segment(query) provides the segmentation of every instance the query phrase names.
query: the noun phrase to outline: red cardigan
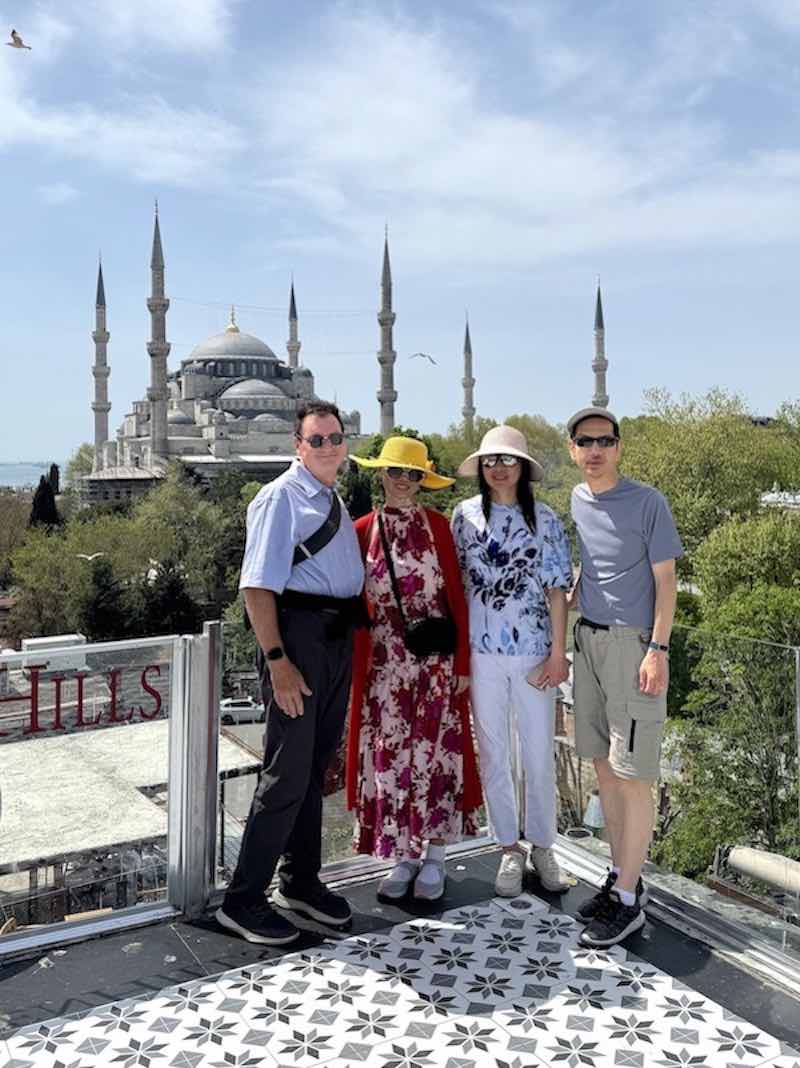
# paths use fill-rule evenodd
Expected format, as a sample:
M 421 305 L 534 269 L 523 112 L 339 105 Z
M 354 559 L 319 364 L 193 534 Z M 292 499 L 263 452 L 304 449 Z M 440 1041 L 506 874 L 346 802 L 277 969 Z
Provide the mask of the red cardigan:
M 466 677 L 470 675 L 469 617 L 459 565 L 449 523 L 443 515 L 430 509 L 425 509 L 445 583 L 445 592 L 449 609 L 457 629 L 457 644 L 454 661 L 455 675 Z M 371 631 L 359 628 L 356 632 L 353 665 L 353 674 L 347 743 L 346 785 L 348 809 L 356 806 L 360 727 L 363 703 L 372 650 Z M 457 698 L 462 727 L 463 751 L 463 809 L 468 812 L 478 808 L 483 801 L 473 742 L 468 693 L 464 693 Z M 366 559 L 369 535 L 375 516 L 374 510 L 354 523 L 363 559 Z M 366 606 L 371 618 L 375 614 L 365 595 Z

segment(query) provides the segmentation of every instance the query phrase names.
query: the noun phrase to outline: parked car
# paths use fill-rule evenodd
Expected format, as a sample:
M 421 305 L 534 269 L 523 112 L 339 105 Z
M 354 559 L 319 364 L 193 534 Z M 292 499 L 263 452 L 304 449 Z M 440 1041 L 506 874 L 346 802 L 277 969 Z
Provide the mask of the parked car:
M 250 696 L 235 698 L 223 698 L 220 703 L 220 719 L 223 724 L 228 725 L 261 722 L 265 722 L 265 709 L 263 704 L 256 701 Z

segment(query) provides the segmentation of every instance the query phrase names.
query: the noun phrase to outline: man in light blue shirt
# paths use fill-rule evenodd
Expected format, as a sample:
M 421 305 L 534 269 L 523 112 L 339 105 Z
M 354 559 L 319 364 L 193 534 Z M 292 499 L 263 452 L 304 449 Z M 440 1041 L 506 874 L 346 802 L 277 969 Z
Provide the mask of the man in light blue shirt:
M 283 945 L 299 937 L 297 927 L 265 901 L 265 893 L 278 865 L 280 885 L 271 898 L 279 907 L 300 912 L 324 923 L 343 926 L 352 916 L 346 899 L 329 891 L 320 880 L 323 777 L 342 735 L 350 689 L 353 629 L 360 619 L 364 569 L 353 524 L 333 486 L 348 451 L 337 407 L 317 401 L 298 410 L 296 426 L 297 459 L 287 472 L 261 489 L 248 508 L 246 545 L 240 580 L 248 615 L 258 642 L 258 663 L 267 715 L 264 763 L 245 828 L 237 867 L 217 918 L 220 923 L 253 943 Z

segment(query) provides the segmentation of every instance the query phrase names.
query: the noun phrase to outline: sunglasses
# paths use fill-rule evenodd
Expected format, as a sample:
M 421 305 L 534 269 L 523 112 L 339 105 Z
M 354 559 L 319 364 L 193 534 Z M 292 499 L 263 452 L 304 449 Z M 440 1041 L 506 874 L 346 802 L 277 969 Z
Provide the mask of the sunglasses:
M 297 439 L 310 445 L 312 449 L 319 449 L 327 442 L 336 447 L 342 445 L 345 440 L 345 435 L 341 432 L 334 432 L 328 435 L 314 434 L 308 437 L 304 437 L 298 434 Z
M 424 473 L 416 469 L 408 469 L 393 466 L 385 468 L 387 475 L 393 480 L 397 480 L 404 478 L 415 483 L 421 482 L 424 477 Z
M 495 467 L 498 463 L 505 467 L 511 467 L 519 464 L 519 459 L 514 456 L 506 454 L 501 454 L 497 455 L 488 455 L 481 457 L 481 463 L 483 467 L 490 468 Z
M 579 435 L 573 439 L 576 446 L 583 448 L 588 448 L 595 443 L 602 449 L 611 448 L 619 441 L 618 437 L 611 435 L 603 435 L 595 437 L 584 435 Z

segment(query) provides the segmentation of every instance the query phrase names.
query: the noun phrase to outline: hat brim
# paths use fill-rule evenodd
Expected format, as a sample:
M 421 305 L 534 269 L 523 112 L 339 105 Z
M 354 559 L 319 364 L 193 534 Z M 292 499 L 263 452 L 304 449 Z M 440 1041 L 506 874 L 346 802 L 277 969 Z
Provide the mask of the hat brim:
M 533 457 L 512 447 L 505 447 L 498 453 L 498 449 L 479 450 L 469 455 L 458 467 L 457 472 L 458 477 L 478 477 L 480 457 L 486 455 L 511 455 L 529 462 L 531 469 L 531 482 L 541 482 L 544 478 L 544 469 Z
M 350 459 L 362 467 L 370 469 L 376 469 L 392 467 L 402 467 L 408 470 L 416 470 L 421 472 L 424 476 L 419 484 L 421 488 L 434 490 L 443 489 L 451 486 L 455 483 L 455 479 L 440 475 L 413 464 L 404 464 L 397 462 L 393 462 L 380 458 L 365 458 L 351 455 Z

